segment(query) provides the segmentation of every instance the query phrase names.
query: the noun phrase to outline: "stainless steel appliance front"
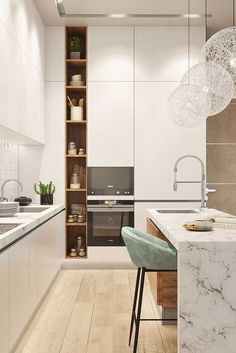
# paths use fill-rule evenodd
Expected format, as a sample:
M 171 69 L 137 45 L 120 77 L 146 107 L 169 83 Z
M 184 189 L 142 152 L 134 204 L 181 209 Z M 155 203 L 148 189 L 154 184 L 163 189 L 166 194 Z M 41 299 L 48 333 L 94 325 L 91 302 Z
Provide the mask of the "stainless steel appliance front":
M 124 226 L 134 226 L 134 202 L 126 200 L 108 200 L 104 200 L 98 201 L 92 200 L 94 201 L 88 201 L 88 246 L 124 246 L 123 240 L 121 234 L 121 228 Z

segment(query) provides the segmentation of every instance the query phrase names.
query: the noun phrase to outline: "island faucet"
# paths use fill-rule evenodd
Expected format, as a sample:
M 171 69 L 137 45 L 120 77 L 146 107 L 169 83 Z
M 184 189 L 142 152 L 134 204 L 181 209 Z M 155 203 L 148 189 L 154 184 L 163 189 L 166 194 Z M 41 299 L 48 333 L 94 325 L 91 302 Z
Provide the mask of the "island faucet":
M 23 187 L 21 183 L 21 182 L 16 179 L 8 179 L 4 181 L 1 186 L 1 193 L 0 202 L 4 201 L 8 201 L 8 199 L 4 196 L 5 186 L 8 182 L 12 182 L 13 181 L 17 183 L 18 183 L 18 184 L 20 187 L 21 192 L 23 191 Z
M 205 167 L 203 161 L 198 157 L 194 155 L 185 155 L 177 159 L 174 166 L 175 180 L 174 178 L 173 190 L 176 191 L 177 191 L 177 185 L 182 183 L 186 184 L 187 183 L 201 183 L 201 209 L 205 209 L 206 207 L 206 197 L 205 172 Z M 179 162 L 186 158 L 193 158 L 199 161 L 201 165 L 201 180 L 199 181 L 189 181 L 185 180 L 179 181 L 177 179 L 177 167 Z M 207 190 L 210 191 L 214 191 L 212 190 Z

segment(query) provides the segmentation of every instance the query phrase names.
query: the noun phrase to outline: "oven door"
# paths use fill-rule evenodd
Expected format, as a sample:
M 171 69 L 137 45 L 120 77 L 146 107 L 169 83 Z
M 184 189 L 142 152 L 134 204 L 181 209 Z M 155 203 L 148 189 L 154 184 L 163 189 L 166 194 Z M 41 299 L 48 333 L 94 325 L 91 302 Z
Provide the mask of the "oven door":
M 125 246 L 121 234 L 121 230 L 123 226 L 134 226 L 134 208 L 125 206 L 123 207 L 103 207 L 105 206 L 96 207 L 88 206 L 88 246 Z

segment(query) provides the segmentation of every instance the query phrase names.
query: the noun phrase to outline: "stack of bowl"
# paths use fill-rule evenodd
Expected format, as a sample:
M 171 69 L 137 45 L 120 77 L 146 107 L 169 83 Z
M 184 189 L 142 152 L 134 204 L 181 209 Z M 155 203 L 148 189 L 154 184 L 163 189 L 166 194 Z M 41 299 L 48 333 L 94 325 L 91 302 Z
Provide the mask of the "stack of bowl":
M 70 86 L 84 86 L 84 81 L 82 81 L 82 75 L 80 74 L 76 74 L 78 75 L 73 75 L 72 77 L 72 81 L 70 81 Z
M 19 212 L 19 203 L 17 202 L 7 202 L 3 201 L 5 202 L 0 202 L 0 217 L 9 217 L 14 215 Z

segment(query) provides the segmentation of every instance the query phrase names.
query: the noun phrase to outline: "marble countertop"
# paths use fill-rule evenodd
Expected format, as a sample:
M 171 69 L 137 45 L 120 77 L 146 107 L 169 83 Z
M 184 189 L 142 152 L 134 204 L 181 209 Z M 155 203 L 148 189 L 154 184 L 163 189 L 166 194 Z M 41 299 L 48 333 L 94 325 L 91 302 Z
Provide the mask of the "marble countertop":
M 26 207 L 28 208 L 35 207 L 45 208 L 45 210 L 41 212 L 35 213 L 30 213 L 25 212 L 19 213 L 12 217 L 0 217 L 0 224 L 18 224 L 16 227 L 0 235 L 0 251 L 2 250 L 14 242 L 46 221 L 64 209 L 64 205 L 59 204 L 55 205 L 38 205 L 32 204 Z
M 155 209 L 147 209 L 151 219 L 161 231 L 175 247 L 177 250 L 186 249 L 186 245 L 193 244 L 199 246 L 203 243 L 205 248 L 207 244 L 214 245 L 219 249 L 224 250 L 229 248 L 229 243 L 234 243 L 234 248 L 236 244 L 236 229 L 215 228 L 211 231 L 204 232 L 196 231 L 189 231 L 182 227 L 184 223 L 199 219 L 204 219 L 209 217 L 220 216 L 227 216 L 227 214 L 217 210 L 213 209 L 209 209 L 202 211 L 195 209 L 198 213 L 186 213 L 178 214 L 170 213 L 166 214 L 160 213 Z

